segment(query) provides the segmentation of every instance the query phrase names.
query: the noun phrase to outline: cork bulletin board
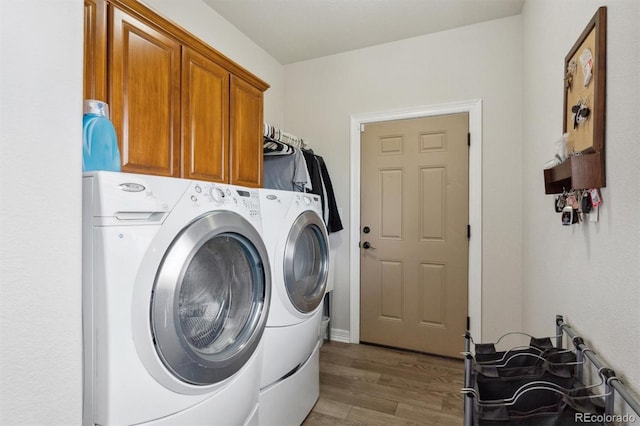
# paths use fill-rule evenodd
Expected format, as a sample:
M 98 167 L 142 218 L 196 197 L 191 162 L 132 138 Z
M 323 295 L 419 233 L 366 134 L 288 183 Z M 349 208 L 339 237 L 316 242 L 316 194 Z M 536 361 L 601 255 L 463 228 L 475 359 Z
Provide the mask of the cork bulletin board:
M 600 7 L 565 58 L 564 110 L 563 131 L 568 134 L 567 152 L 589 153 L 602 151 L 604 147 L 605 127 L 606 49 L 606 7 Z

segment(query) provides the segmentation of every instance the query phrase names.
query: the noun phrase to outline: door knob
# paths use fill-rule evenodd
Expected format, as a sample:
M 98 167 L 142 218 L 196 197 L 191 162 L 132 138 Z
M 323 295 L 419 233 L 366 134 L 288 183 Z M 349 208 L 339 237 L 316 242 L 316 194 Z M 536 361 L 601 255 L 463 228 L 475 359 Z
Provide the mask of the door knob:
M 372 249 L 375 247 L 372 247 L 370 243 L 365 241 L 362 246 L 365 249 Z

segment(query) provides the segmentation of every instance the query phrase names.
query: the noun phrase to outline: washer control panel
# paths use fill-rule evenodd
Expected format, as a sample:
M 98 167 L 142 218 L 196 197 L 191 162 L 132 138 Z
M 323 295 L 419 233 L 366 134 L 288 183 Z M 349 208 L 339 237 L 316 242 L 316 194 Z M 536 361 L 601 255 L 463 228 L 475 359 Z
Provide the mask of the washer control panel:
M 236 191 L 238 195 L 241 199 L 241 201 L 249 213 L 252 218 L 261 218 L 260 202 L 258 192 L 257 190 L 245 188 L 246 189 L 238 189 L 237 187 Z
M 211 204 L 218 207 L 239 208 L 246 210 L 252 218 L 261 218 L 258 190 L 255 189 L 236 187 L 228 185 L 204 182 L 196 182 L 191 187 L 188 195 L 194 206 L 205 206 Z

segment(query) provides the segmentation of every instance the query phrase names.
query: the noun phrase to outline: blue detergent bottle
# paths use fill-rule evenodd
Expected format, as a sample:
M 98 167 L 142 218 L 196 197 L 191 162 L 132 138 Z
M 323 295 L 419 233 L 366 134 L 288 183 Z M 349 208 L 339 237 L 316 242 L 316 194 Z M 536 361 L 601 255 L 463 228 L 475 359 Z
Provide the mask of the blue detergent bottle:
M 119 150 L 115 130 L 109 118 L 108 104 L 98 100 L 84 100 L 83 131 L 83 172 L 92 171 L 121 171 L 121 163 Z

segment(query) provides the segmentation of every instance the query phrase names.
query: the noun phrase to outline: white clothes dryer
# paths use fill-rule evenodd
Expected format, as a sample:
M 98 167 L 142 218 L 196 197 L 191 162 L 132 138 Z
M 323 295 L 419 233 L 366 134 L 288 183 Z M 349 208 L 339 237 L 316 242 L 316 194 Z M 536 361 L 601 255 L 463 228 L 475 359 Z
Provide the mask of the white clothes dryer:
M 327 230 L 322 218 L 320 199 L 317 195 L 296 192 L 266 189 L 259 189 L 260 201 L 263 217 L 264 236 L 271 261 L 272 279 L 272 294 L 270 311 L 264 335 L 264 348 L 260 386 L 260 425 L 300 424 L 312 408 L 319 395 L 319 331 L 322 319 L 322 306 L 329 267 L 329 247 Z
M 322 209 L 319 196 L 299 192 L 265 189 L 259 189 L 259 193 L 263 222 L 264 239 L 271 259 L 274 291 L 267 326 L 278 327 L 294 325 L 309 320 L 320 306 L 324 297 L 329 267 L 329 243 L 327 230 L 322 218 Z
M 270 305 L 271 273 L 262 233 L 261 214 L 257 190 L 212 183 L 123 173 L 94 172 L 83 177 L 83 299 L 84 389 L 83 423 L 87 425 L 187 425 L 228 425 L 257 424 L 262 338 Z

